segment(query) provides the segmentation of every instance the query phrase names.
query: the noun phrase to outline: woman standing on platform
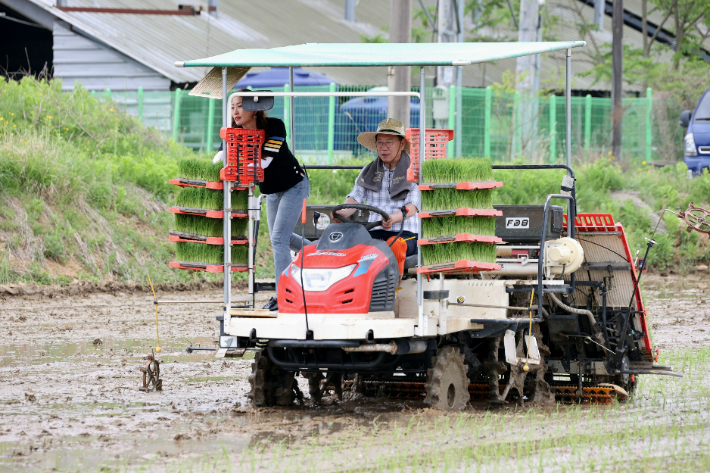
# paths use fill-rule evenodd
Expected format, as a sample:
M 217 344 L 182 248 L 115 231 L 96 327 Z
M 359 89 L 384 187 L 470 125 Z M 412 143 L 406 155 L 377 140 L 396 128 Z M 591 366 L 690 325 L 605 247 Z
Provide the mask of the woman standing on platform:
M 303 200 L 308 197 L 310 190 L 309 180 L 293 154 L 289 149 L 286 141 L 287 133 L 283 120 L 267 116 L 264 111 L 246 111 L 242 106 L 242 96 L 233 96 L 231 102 L 232 127 L 237 128 L 265 130 L 266 139 L 262 149 L 261 165 L 264 170 L 264 181 L 259 184 L 260 193 L 266 194 L 267 220 L 273 251 L 277 294 L 279 278 L 291 262 L 290 246 L 301 249 L 301 238 L 293 232 L 301 212 Z M 278 310 L 277 297 L 272 297 L 263 309 Z M 215 162 L 221 158 L 221 150 L 215 158 Z M 250 92 L 247 88 L 239 92 Z

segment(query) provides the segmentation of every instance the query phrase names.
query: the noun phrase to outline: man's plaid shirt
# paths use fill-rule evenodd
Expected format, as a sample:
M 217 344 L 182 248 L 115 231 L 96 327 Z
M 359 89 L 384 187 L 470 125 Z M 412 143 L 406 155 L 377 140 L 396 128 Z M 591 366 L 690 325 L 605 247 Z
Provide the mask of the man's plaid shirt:
M 359 176 L 352 190 L 348 196 L 360 204 L 366 204 L 381 209 L 389 215 L 393 214 L 400 210 L 403 205 L 412 204 L 416 207 L 418 212 L 421 208 L 421 199 L 420 192 L 416 183 L 410 183 L 410 190 L 407 194 L 406 198 L 401 200 L 392 200 L 389 194 L 390 187 L 395 170 L 390 170 L 385 167 L 385 171 L 379 192 L 375 192 L 364 188 L 358 184 Z M 414 233 L 418 233 L 418 225 L 419 219 L 416 214 L 404 221 L 404 231 L 408 231 Z M 369 216 L 369 222 L 379 221 L 383 218 L 377 213 L 371 212 Z M 389 231 L 399 232 L 401 223 L 395 223 Z M 381 226 L 371 229 L 374 230 L 384 230 Z

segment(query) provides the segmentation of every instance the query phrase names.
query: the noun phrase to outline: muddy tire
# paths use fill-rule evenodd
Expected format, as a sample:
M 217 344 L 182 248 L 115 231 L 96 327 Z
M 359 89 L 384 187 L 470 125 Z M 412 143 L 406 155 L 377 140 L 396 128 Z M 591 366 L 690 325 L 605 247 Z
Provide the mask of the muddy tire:
M 437 355 L 431 359 L 431 368 L 427 372 L 426 395 L 425 404 L 430 407 L 450 411 L 462 411 L 468 403 L 470 398 L 468 389 L 469 381 L 467 374 L 467 368 L 464 363 L 464 357 L 456 347 L 445 347 L 438 350 Z
M 287 406 L 292 404 L 296 396 L 294 386 L 296 382 L 294 373 L 285 371 L 278 368 L 271 360 L 265 348 L 256 352 L 252 366 L 252 373 L 249 377 L 250 388 L 251 387 L 248 397 L 254 407 L 266 407 L 276 405 Z

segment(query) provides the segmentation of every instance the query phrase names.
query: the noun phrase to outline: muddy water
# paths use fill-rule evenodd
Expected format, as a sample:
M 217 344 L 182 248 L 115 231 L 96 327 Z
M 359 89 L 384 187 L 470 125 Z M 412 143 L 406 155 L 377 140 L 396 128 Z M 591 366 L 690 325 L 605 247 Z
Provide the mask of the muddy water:
M 288 443 L 314 437 L 320 438 L 385 425 L 404 425 L 423 412 L 421 402 L 410 401 L 353 399 L 341 403 L 328 397 L 322 405 L 254 411 L 247 404 L 248 381 L 252 352 L 243 359 L 215 359 L 210 352 L 185 353 L 186 346 L 212 348 L 216 339 L 219 304 L 160 305 L 159 322 L 163 392 L 146 393 L 138 391 L 145 357 L 156 345 L 154 307 L 150 296 L 117 293 L 70 297 L 13 297 L 0 300 L 1 333 L 0 356 L 0 470 L 98 470 L 103 467 L 126 469 L 171 469 L 164 465 L 199 465 L 202 458 L 224 449 L 225 455 L 235 455 L 254 445 Z M 701 289 L 710 277 L 665 278 L 646 275 L 644 289 L 655 344 L 665 350 L 710 345 L 710 331 L 704 331 L 710 320 L 709 292 Z M 160 299 L 219 301 L 221 291 L 161 294 Z M 482 411 L 486 406 L 475 406 L 471 411 Z M 302 391 L 307 394 L 307 385 L 301 380 Z

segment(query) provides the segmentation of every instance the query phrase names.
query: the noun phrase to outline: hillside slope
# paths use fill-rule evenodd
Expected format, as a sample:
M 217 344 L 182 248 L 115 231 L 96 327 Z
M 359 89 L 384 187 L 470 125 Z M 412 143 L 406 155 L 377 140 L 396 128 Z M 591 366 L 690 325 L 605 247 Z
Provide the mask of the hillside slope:
M 173 192 L 167 180 L 175 175 L 177 159 L 193 154 L 117 109 L 112 101 L 94 98 L 80 87 L 69 93 L 62 92 L 60 81 L 42 82 L 28 77 L 19 82 L 0 80 L 0 283 L 25 282 L 66 284 L 77 279 L 103 283 L 117 281 L 147 283 L 147 273 L 158 283 L 184 283 L 195 279 L 194 275 L 172 270 L 166 266 L 175 252 L 167 241 L 167 231 L 173 216 L 166 211 Z

